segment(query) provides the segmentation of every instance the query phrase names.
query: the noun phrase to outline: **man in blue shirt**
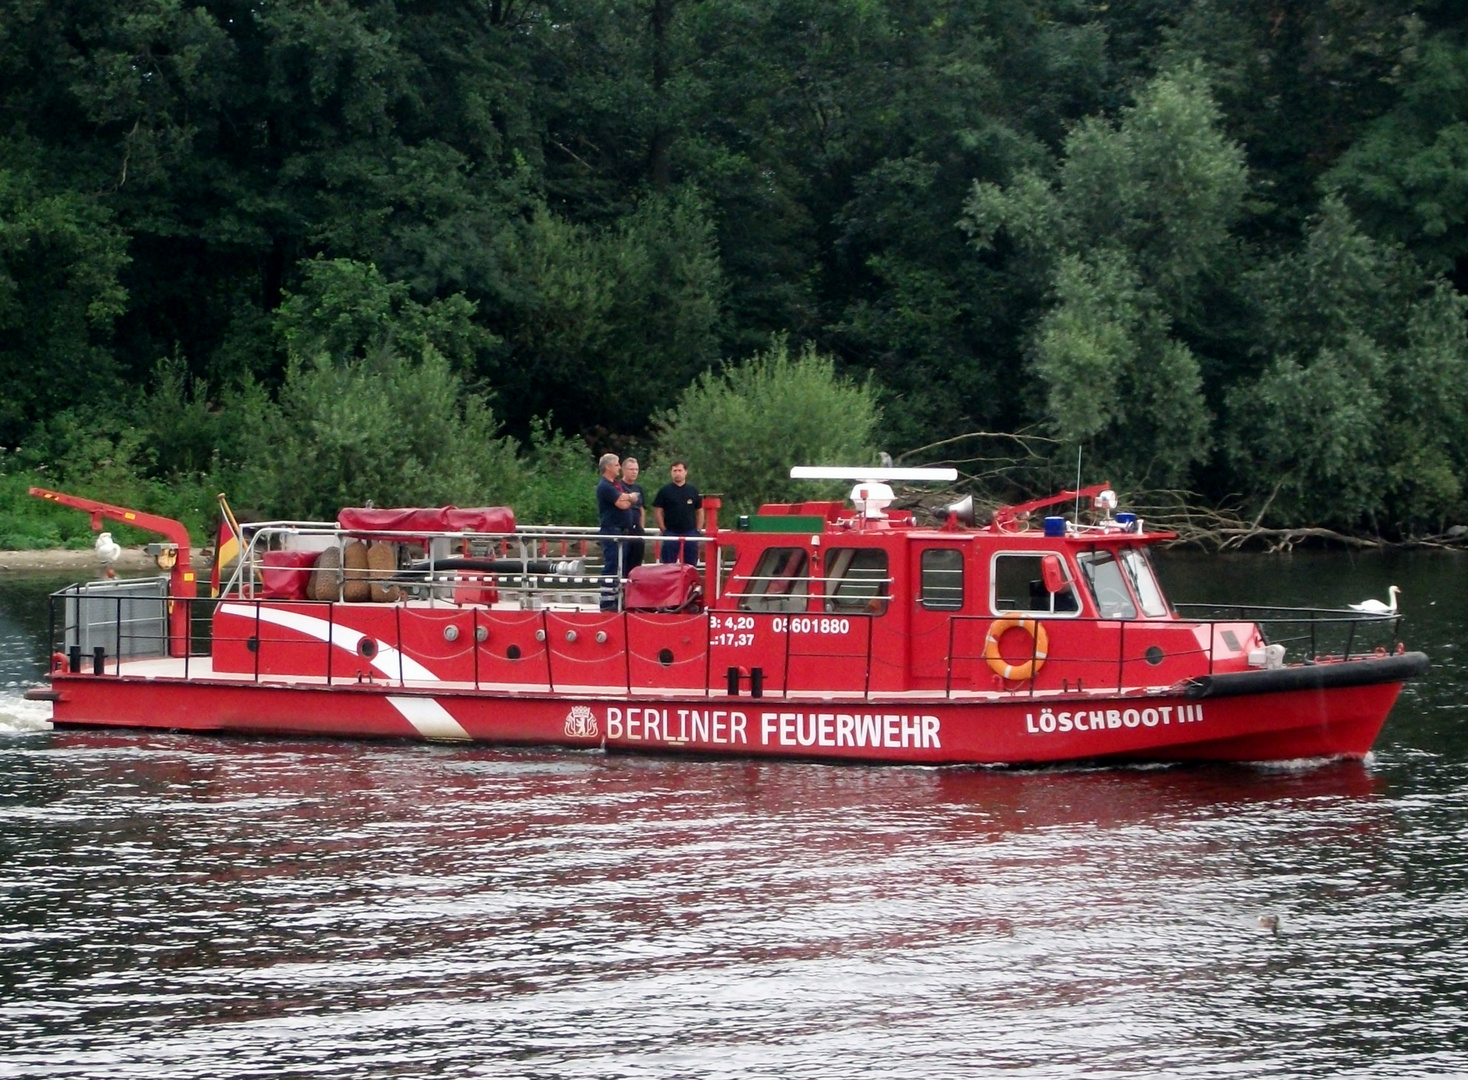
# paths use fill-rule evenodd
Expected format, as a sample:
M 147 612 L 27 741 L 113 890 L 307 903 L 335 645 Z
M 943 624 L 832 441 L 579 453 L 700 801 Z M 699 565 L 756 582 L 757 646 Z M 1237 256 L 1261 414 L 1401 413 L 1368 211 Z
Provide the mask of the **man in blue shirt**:
M 640 466 L 636 458 L 628 456 L 622 460 L 619 488 L 633 499 L 629 508 L 632 518 L 632 524 L 629 532 L 634 538 L 625 543 L 624 567 L 628 571 L 642 564 L 645 557 L 645 541 L 641 539 L 645 532 L 646 521 L 645 496 L 642 487 L 636 482 L 640 471 Z
M 605 536 L 624 536 L 630 532 L 634 521 L 631 496 L 621 489 L 617 483 L 621 465 L 616 454 L 609 453 L 601 456 L 599 463 L 601 476 L 596 489 L 599 517 L 599 532 Z M 623 540 L 604 539 L 601 543 L 604 557 L 601 609 L 615 611 L 619 608 L 620 586 L 625 557 Z

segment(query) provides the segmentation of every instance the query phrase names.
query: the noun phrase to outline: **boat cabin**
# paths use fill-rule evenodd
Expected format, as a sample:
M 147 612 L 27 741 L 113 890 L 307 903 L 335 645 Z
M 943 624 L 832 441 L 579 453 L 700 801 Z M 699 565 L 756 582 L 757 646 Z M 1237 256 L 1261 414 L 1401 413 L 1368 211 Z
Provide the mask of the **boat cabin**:
M 1173 533 L 1149 532 L 1134 515 L 1109 513 L 1116 505 L 1110 490 L 1101 486 L 1079 493 L 1095 512 L 1092 521 L 1080 523 L 1052 514 L 1039 529 L 1029 525 L 1035 511 L 1077 498 L 1076 491 L 997 512 L 988 527 L 973 529 L 956 509 L 937 527 L 919 525 L 911 512 L 829 501 L 768 505 L 718 538 L 722 581 L 716 610 L 772 617 L 771 628 L 805 638 L 871 637 L 871 688 L 883 690 L 983 690 L 1001 692 L 1165 685 L 1198 674 L 1200 664 L 1242 669 L 1264 643 L 1251 624 L 1213 628 L 1181 620 L 1169 604 L 1147 553 L 1151 545 L 1174 538 Z

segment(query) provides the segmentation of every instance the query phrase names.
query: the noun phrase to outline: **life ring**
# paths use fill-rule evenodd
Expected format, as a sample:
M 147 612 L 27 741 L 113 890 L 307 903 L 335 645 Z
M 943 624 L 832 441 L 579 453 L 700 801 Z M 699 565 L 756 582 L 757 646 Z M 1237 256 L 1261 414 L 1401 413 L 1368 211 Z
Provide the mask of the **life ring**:
M 1017 681 L 1027 681 L 1036 676 L 1047 658 L 1048 644 L 1048 634 L 1043 624 L 1037 620 L 1024 618 L 1019 612 L 1007 613 L 991 624 L 984 642 L 983 657 L 994 672 L 1006 680 Z M 1009 664 L 1000 653 L 999 641 L 1010 629 L 1020 629 L 1029 634 L 1033 640 L 1032 659 L 1019 664 Z

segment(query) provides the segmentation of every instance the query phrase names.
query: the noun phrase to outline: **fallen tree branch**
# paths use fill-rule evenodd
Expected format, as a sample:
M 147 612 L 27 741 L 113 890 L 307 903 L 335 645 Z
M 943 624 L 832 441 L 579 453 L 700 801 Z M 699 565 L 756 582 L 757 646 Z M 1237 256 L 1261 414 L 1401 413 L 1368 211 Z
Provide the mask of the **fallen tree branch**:
M 1218 534 L 1226 538 L 1237 537 L 1240 544 L 1231 544 L 1227 538 L 1220 549 L 1241 544 L 1247 540 L 1260 539 L 1268 541 L 1267 552 L 1291 551 L 1296 544 L 1308 539 L 1324 540 L 1356 548 L 1383 549 L 1393 545 L 1379 538 L 1357 537 L 1320 527 L 1265 529 L 1252 526 L 1245 528 L 1221 528 Z

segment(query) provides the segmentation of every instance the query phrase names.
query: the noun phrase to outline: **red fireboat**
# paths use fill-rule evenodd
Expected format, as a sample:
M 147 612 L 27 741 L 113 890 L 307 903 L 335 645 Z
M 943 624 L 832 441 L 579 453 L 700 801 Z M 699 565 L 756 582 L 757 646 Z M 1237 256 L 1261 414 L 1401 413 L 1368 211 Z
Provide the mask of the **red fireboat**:
M 239 546 L 210 597 L 196 597 L 184 528 L 174 521 L 38 488 L 31 493 L 105 518 L 159 531 L 172 541 L 152 546 L 168 577 L 89 582 L 54 594 L 51 684 L 27 695 L 52 702 L 55 725 L 557 746 L 581 749 L 915 764 L 1029 764 L 1068 761 L 1276 761 L 1367 755 L 1405 680 L 1425 673 L 1428 659 L 1399 643 L 1399 613 L 1235 606 L 1218 611 L 1170 604 L 1148 558 L 1151 546 L 1174 538 L 1121 511 L 1105 484 L 1000 509 L 980 528 L 967 498 L 920 521 L 894 504 L 893 482 L 955 479 L 952 469 L 793 468 L 793 478 L 855 481 L 850 500 L 768 504 L 730 529 L 719 526 L 719 500 L 708 497 L 699 564 L 636 565 L 622 578 L 601 576 L 602 544 L 619 542 L 587 529 L 517 526 L 508 508 L 344 508 L 334 522 L 231 522 L 220 551 Z

